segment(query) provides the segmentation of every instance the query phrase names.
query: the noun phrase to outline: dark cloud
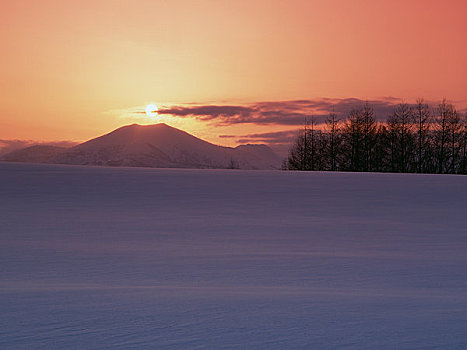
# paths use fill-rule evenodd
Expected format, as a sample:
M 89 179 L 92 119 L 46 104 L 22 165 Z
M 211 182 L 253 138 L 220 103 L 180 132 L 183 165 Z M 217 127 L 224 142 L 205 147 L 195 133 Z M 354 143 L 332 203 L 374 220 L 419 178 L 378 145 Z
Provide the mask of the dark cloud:
M 248 123 L 251 117 L 257 112 L 253 107 L 245 106 L 214 105 L 205 105 L 203 106 L 191 106 L 187 107 L 177 106 L 159 110 L 158 113 L 184 117 L 185 116 L 190 116 L 195 117 L 201 120 L 217 120 L 222 123 Z
M 341 118 L 345 118 L 351 109 L 368 102 L 374 109 L 377 120 L 383 121 L 391 112 L 394 105 L 402 101 L 395 98 L 389 97 L 377 100 L 363 100 L 355 98 L 337 99 L 333 99 L 327 98 L 312 100 L 269 101 L 263 102 L 259 102 L 246 105 L 207 105 L 173 106 L 169 108 L 160 109 L 157 113 L 183 117 L 193 117 L 205 121 L 211 121 L 216 124 L 220 125 L 241 124 L 251 124 L 264 125 L 269 124 L 289 126 L 302 125 L 306 117 L 309 119 L 313 114 L 316 124 L 322 124 L 330 113 L 333 111 Z

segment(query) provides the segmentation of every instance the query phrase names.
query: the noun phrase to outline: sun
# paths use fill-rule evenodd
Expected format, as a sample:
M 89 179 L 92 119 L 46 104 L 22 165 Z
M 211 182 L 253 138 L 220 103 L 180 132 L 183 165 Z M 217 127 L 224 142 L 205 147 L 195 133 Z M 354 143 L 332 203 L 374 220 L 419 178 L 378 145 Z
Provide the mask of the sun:
M 146 106 L 145 111 L 148 116 L 153 117 L 157 116 L 158 109 L 156 105 L 154 104 L 150 104 Z

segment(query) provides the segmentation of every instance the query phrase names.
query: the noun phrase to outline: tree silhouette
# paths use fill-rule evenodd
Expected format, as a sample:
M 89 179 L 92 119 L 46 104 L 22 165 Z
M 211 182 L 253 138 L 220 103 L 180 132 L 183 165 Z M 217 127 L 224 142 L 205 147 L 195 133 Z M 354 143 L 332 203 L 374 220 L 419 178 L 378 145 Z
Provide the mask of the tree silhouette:
M 340 143 L 339 130 L 339 119 L 338 121 L 337 116 L 333 111 L 326 120 L 327 131 L 329 138 L 329 140 L 326 154 L 330 164 L 329 165 L 331 171 L 336 171 L 338 164 L 338 148 Z
M 385 123 L 377 124 L 374 111 L 368 102 L 353 108 L 342 123 L 332 111 L 322 125 L 317 127 L 313 115 L 310 123 L 306 120 L 290 150 L 286 163 L 283 167 L 290 170 L 361 171 L 437 173 L 453 173 L 465 174 L 467 170 L 467 114 L 463 116 L 444 98 L 439 105 L 433 118 L 430 106 L 419 98 L 414 106 L 404 103 L 395 106 Z
M 430 109 L 428 105 L 424 102 L 423 98 L 418 98 L 415 109 L 415 117 L 417 121 L 417 136 L 418 140 L 417 145 L 417 172 L 420 173 L 426 171 L 429 145 L 428 143 L 429 129 Z
M 391 157 L 392 163 L 391 165 L 392 171 L 399 172 L 408 172 L 413 170 L 411 166 L 413 164 L 414 150 L 414 137 L 413 130 L 414 116 L 412 108 L 407 103 L 401 103 L 395 107 L 392 115 L 388 117 L 387 123 L 388 131 L 391 136 Z

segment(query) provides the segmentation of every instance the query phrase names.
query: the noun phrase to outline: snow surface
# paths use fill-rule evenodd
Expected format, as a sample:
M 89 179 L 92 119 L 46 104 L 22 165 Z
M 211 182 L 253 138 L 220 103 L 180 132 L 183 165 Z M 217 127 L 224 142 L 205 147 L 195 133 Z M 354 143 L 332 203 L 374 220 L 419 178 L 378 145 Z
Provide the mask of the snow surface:
M 0 163 L 0 349 L 115 349 L 119 348 L 166 349 L 467 349 L 467 176 L 287 172 L 264 171 L 111 168 Z

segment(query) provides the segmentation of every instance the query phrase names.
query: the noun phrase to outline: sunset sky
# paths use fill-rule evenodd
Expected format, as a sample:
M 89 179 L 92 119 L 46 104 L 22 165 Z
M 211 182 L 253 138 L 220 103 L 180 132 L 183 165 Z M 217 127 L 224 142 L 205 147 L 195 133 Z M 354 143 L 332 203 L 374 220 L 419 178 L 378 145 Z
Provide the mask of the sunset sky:
M 305 113 L 325 114 L 332 106 L 343 113 L 355 102 L 368 100 L 373 103 L 381 117 L 385 117 L 389 106 L 403 99 L 409 103 L 422 96 L 427 100 L 436 102 L 445 97 L 461 109 L 467 107 L 467 0 L 403 0 L 207 1 L 28 0 L 1 1 L 0 8 L 0 139 L 67 140 L 86 140 L 130 123 L 148 124 L 162 121 L 217 144 L 234 145 L 238 142 L 259 141 L 285 136 L 300 125 Z M 155 103 L 164 114 L 151 119 L 144 113 L 145 105 Z

